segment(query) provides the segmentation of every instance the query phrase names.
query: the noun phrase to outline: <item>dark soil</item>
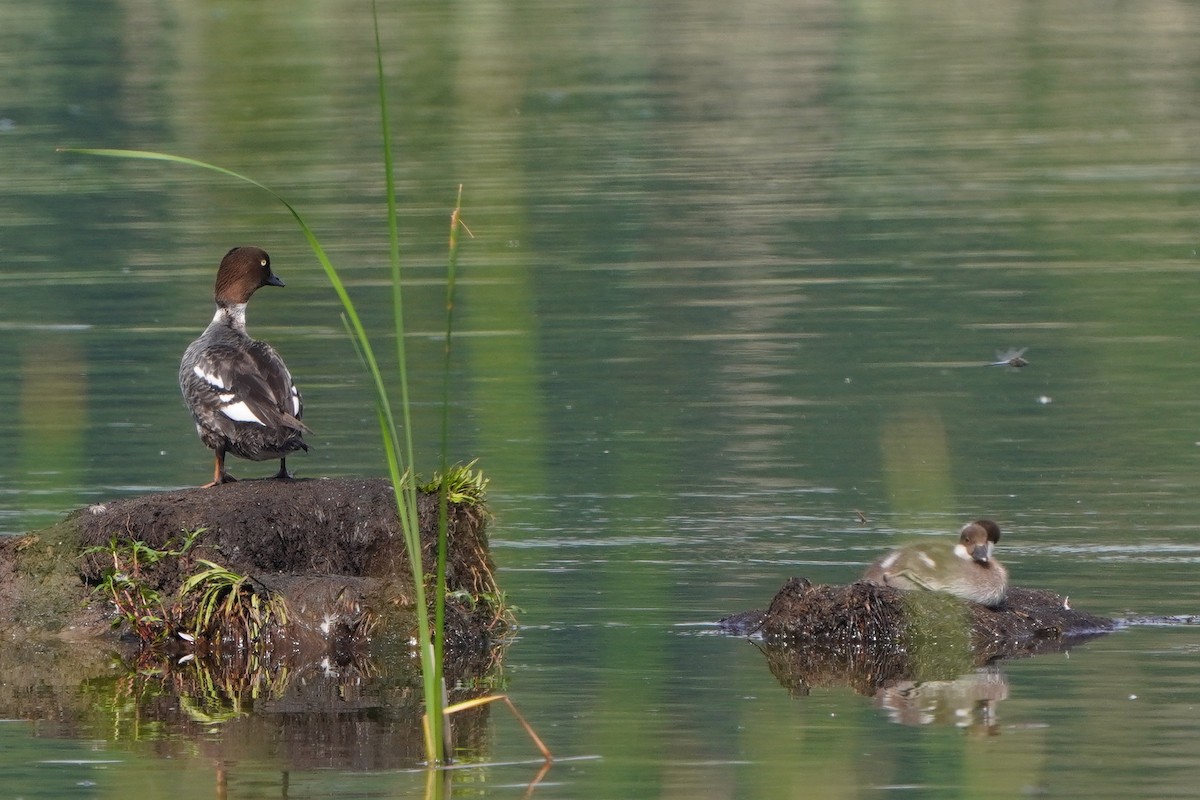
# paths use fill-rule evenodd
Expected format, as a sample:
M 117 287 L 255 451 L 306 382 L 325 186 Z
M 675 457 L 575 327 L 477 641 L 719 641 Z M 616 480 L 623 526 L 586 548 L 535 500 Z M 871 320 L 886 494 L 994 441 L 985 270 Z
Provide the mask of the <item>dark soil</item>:
M 187 532 L 205 529 L 195 553 L 238 572 L 308 575 L 337 575 L 407 581 L 409 596 L 412 584 L 391 482 L 383 479 L 290 480 L 242 480 L 205 489 L 189 489 L 97 504 L 75 513 L 82 547 L 106 545 L 113 536 L 139 540 L 160 550 Z M 477 591 L 494 588 L 483 530 L 484 512 L 479 506 L 451 506 L 449 521 L 449 585 Z M 157 589 L 173 592 L 185 576 L 185 565 L 177 560 L 156 570 Z M 421 529 L 428 534 L 437 534 L 437 496 L 427 493 L 419 498 Z M 94 582 L 106 565 L 100 555 L 84 560 L 83 577 Z M 424 536 L 424 562 L 432 563 L 436 539 Z

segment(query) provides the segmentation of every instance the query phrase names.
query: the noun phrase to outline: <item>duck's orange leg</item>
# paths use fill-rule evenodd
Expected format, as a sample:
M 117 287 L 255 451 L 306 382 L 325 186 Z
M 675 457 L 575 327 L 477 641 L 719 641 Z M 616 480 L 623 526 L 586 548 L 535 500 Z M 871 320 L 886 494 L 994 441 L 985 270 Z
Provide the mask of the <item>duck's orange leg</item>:
M 224 463 L 225 452 L 224 448 L 218 448 L 215 452 L 215 456 L 214 477 L 213 481 L 200 488 L 210 488 L 217 485 L 230 482 L 235 482 L 237 479 L 225 472 Z

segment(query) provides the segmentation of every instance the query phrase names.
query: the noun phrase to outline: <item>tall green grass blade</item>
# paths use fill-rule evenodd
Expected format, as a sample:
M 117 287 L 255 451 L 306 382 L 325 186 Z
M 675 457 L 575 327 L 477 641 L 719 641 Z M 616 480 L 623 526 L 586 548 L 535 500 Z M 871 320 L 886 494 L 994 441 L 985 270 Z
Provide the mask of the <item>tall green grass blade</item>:
M 405 434 L 404 461 L 413 464 L 413 448 L 411 431 L 410 402 L 407 378 L 407 360 L 404 331 L 403 296 L 399 247 L 399 234 L 393 154 L 387 99 L 386 84 L 376 2 L 372 1 L 372 12 L 375 38 L 377 75 L 385 180 L 389 242 L 389 259 L 391 268 L 394 318 L 402 412 Z
M 412 538 L 417 546 L 409 551 L 413 572 L 418 623 L 418 642 L 421 657 L 424 699 L 430 727 L 428 760 L 431 765 L 444 761 L 443 707 L 441 691 L 442 677 L 442 663 L 439 656 L 443 629 L 437 626 L 438 649 L 434 649 L 424 589 L 424 573 L 421 558 L 419 523 L 415 482 L 394 483 L 406 538 Z M 397 207 L 393 155 L 382 47 L 376 1 L 372 0 L 372 16 L 375 40 L 377 77 L 386 192 L 396 345 L 404 436 L 403 462 L 409 465 L 414 463 L 410 394 L 408 385 Z

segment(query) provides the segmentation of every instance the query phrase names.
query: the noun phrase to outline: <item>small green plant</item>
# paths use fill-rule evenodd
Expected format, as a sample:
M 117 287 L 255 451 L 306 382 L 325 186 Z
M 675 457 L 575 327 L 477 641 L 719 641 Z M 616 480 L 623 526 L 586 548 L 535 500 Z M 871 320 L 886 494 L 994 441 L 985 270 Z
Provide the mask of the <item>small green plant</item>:
M 259 640 L 264 632 L 287 623 L 286 603 L 278 595 L 256 589 L 251 578 L 234 572 L 212 561 L 199 559 L 204 569 L 188 578 L 179 589 L 185 625 L 196 636 L 216 640 L 228 636 L 248 643 Z
M 143 644 L 159 643 L 170 633 L 170 615 L 159 592 L 147 583 L 143 572 L 144 568 L 170 557 L 182 558 L 191 550 L 204 528 L 185 534 L 177 545 L 175 539 L 169 539 L 161 550 L 139 540 L 122 539 L 114 535 L 106 545 L 98 545 L 82 550 L 83 556 L 104 554 L 111 562 L 111 567 L 105 570 L 102 578 L 93 591 L 108 598 L 117 610 L 114 627 L 127 622 Z
M 445 490 L 447 502 L 454 504 L 482 505 L 486 499 L 486 488 L 490 480 L 482 471 L 473 469 L 479 459 L 464 464 L 457 464 L 449 468 L 444 475 L 441 471 L 435 472 L 431 480 L 418 487 L 422 492 L 436 493 Z
M 445 600 L 458 604 L 470 613 L 485 608 L 491 615 L 491 621 L 488 625 L 489 630 L 499 624 L 507 628 L 516 625 L 516 614 L 522 612 L 518 606 L 508 604 L 506 595 L 503 591 L 485 592 L 474 594 L 465 589 L 461 589 L 446 592 Z
M 93 591 L 107 596 L 117 610 L 117 616 L 113 621 L 113 627 L 119 626 L 123 622 L 128 624 L 143 643 L 152 643 L 163 640 L 167 634 L 166 623 L 166 612 L 159 593 L 122 570 L 111 570 Z

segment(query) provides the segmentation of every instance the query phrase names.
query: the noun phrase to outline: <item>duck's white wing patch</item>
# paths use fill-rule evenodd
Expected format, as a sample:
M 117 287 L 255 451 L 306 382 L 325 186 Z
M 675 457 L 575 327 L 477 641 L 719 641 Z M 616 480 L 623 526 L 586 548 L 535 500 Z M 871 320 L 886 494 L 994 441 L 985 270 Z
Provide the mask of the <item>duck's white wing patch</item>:
M 300 396 L 297 388 L 296 388 L 294 384 L 290 386 L 290 397 L 292 409 L 292 415 L 299 418 L 302 406 Z
M 229 387 L 217 372 L 209 372 L 204 369 L 202 363 L 198 363 L 193 368 L 193 373 L 199 378 L 215 388 L 226 391 Z
M 233 403 L 226 403 L 220 407 L 220 412 L 227 417 L 235 421 L 241 422 L 254 423 L 265 426 L 265 424 L 251 409 L 244 400 Z

